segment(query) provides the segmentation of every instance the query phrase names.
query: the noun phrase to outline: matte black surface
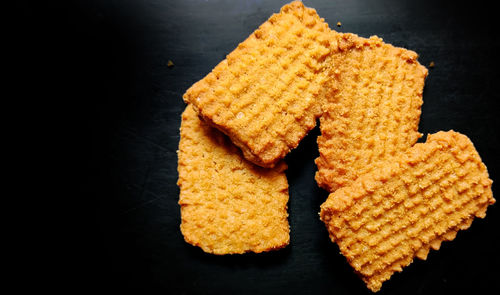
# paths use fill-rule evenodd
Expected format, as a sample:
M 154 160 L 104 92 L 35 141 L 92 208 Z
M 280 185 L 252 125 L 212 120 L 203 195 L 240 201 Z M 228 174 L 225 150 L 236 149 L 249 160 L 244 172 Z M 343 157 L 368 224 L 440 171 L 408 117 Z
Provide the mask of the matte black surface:
M 72 288 L 88 287 L 94 290 L 154 292 L 164 294 L 317 294 L 321 292 L 332 294 L 370 294 L 330 239 L 318 216 L 319 207 L 327 195 L 314 181 L 318 128 L 314 129 L 286 159 L 289 166 L 287 174 L 290 186 L 289 219 L 291 230 L 291 245 L 281 251 L 256 255 L 213 256 L 185 243 L 179 229 L 180 219 L 177 180 L 177 149 L 179 138 L 180 115 L 185 106 L 181 96 L 190 85 L 202 78 L 231 51 L 273 13 L 287 1 L 162 1 L 138 0 L 134 1 L 84 1 L 63 5 L 63 23 L 68 35 L 65 57 L 72 88 L 67 99 L 72 102 L 66 113 L 81 116 L 81 133 L 82 153 L 72 156 L 83 160 L 80 186 L 75 189 L 85 193 L 80 203 L 90 205 L 88 231 L 80 240 L 87 248 L 73 255 L 87 254 L 78 277 L 82 283 Z M 469 136 L 489 169 L 490 177 L 495 181 L 500 177 L 498 100 L 500 43 L 496 24 L 497 14 L 488 4 L 470 1 L 466 4 L 435 1 L 331 1 L 309 0 L 305 4 L 316 9 L 334 30 L 356 33 L 365 37 L 376 34 L 387 42 L 416 51 L 422 64 L 434 63 L 426 82 L 420 128 L 424 134 L 453 129 Z M 418 260 L 384 284 L 380 294 L 425 294 L 477 290 L 499 294 L 499 212 L 497 204 L 489 208 L 486 219 L 474 221 L 470 230 L 459 233 L 455 241 L 444 243 L 439 251 L 432 251 L 426 262 Z M 498 185 L 493 185 L 494 195 L 498 198 Z M 166 66 L 169 60 L 173 61 L 174 67 Z

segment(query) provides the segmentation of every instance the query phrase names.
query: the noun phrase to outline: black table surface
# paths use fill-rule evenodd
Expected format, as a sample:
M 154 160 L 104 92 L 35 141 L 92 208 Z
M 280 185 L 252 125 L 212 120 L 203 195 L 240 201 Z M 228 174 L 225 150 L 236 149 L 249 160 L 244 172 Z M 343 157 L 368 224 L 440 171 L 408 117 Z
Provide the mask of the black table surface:
M 273 13 L 277 12 L 286 1 L 249 0 L 245 1 L 188 0 L 182 1 L 139 0 L 135 1 L 82 1 L 65 6 L 65 24 L 73 39 L 67 58 L 79 72 L 78 106 L 85 111 L 84 134 L 87 145 L 82 185 L 88 197 L 84 201 L 91 206 L 92 234 L 88 244 L 89 259 L 82 274 L 85 284 L 95 286 L 95 290 L 151 292 L 166 294 L 317 294 L 321 292 L 332 294 L 371 294 L 332 242 L 317 214 L 328 194 L 317 186 L 314 179 L 316 167 L 313 161 L 318 155 L 316 140 L 320 130 L 316 127 L 285 160 L 289 166 L 287 175 L 290 187 L 289 214 L 291 242 L 285 249 L 270 253 L 221 256 L 210 255 L 184 242 L 180 229 L 179 190 L 177 186 L 177 150 L 179 139 L 180 116 L 185 107 L 181 94 L 194 83 L 198 81 Z M 433 60 L 425 86 L 420 128 L 424 134 L 453 129 L 470 137 L 489 170 L 490 176 L 495 182 L 500 176 L 498 99 L 499 73 L 499 41 L 494 9 L 485 3 L 432 1 L 336 1 L 306 0 L 306 6 L 313 7 L 335 30 L 355 33 L 364 37 L 377 35 L 389 43 L 416 51 L 422 64 L 428 66 Z M 499 294 L 499 205 L 489 207 L 486 219 L 476 219 L 469 230 L 460 232 L 454 241 L 444 243 L 439 251 L 431 251 L 427 261 L 416 260 L 384 284 L 380 294 L 430 294 L 465 290 Z M 494 196 L 499 187 L 493 183 Z

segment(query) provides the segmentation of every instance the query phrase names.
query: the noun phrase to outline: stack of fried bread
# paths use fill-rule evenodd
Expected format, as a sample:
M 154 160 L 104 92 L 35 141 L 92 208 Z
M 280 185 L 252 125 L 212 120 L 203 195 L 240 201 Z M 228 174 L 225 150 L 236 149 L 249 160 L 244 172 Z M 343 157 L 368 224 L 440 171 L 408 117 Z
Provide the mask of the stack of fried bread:
M 188 105 L 182 116 L 178 161 L 181 214 L 181 230 L 187 242 L 213 254 L 257 253 L 286 247 L 290 240 L 287 216 L 288 186 L 283 159 L 315 125 L 319 117 L 321 134 L 318 138 L 317 184 L 331 193 L 319 212 L 332 240 L 370 290 L 376 292 L 391 275 L 411 263 L 415 257 L 425 260 L 430 249 L 438 249 L 442 241 L 452 240 L 460 229 L 467 229 L 475 217 L 484 218 L 488 205 L 494 203 L 488 172 L 472 143 L 465 135 L 452 131 L 436 133 L 428 136 L 426 143 L 415 143 L 423 135 L 418 132 L 424 84 L 428 71 L 418 61 L 416 52 L 386 44 L 378 37 L 363 38 L 353 34 L 334 32 L 315 11 L 296 1 L 282 7 L 280 13 L 273 15 L 212 70 L 208 75 L 188 89 L 183 97 Z

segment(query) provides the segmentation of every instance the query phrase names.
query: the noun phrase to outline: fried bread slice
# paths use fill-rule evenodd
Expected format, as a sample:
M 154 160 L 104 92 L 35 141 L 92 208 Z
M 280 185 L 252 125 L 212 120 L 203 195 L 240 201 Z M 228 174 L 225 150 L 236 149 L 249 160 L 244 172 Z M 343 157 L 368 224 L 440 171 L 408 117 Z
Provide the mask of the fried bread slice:
M 186 242 L 201 248 L 206 252 L 220 255 L 250 252 L 260 252 L 278 249 L 289 244 L 289 226 L 287 218 L 288 185 L 285 173 L 286 163 L 280 162 L 275 168 L 269 169 L 256 166 L 243 158 L 239 149 L 235 147 L 225 135 L 200 120 L 192 106 L 188 105 L 182 116 L 181 129 L 181 136 L 178 153 L 178 163 L 181 215 L 181 230 Z
M 331 64 L 327 62 L 330 50 L 331 31 L 324 19 L 320 18 L 314 9 L 304 7 L 303 2 L 296 1 L 282 7 L 279 13 L 273 15 L 233 51 L 205 77 L 190 87 L 183 96 L 184 101 L 192 104 L 204 121 L 217 128 L 230 137 L 233 143 L 241 149 L 245 158 L 262 167 L 272 167 L 292 149 L 296 147 L 301 139 L 316 125 L 316 120 L 321 114 L 321 101 L 324 96 L 325 85 L 328 81 L 327 69 Z
M 320 156 L 315 160 L 318 170 L 315 178 L 320 187 L 332 192 L 341 187 L 350 185 L 357 177 L 371 170 L 378 163 L 382 163 L 399 153 L 409 149 L 421 136 L 418 130 L 421 109 L 424 83 L 428 70 L 417 62 L 417 53 L 403 48 L 398 48 L 384 42 L 376 36 L 366 39 L 353 34 L 338 34 L 332 35 L 337 42 L 332 42 L 331 61 L 335 68 L 331 74 L 331 88 L 326 97 L 323 114 L 320 119 L 321 136 L 317 139 Z
M 381 287 L 383 282 L 389 279 L 393 273 L 410 264 L 415 257 L 425 260 L 430 249 L 439 249 L 442 242 L 453 240 L 459 230 L 468 229 L 474 217 L 485 218 L 487 206 L 496 202 L 491 191 L 492 180 L 488 176 L 487 169 L 470 140 L 465 135 L 452 131 L 429 135 L 426 143 L 419 143 L 383 166 L 357 178 L 350 186 L 344 187 L 330 194 L 326 202 L 321 205 L 320 219 L 326 224 L 331 240 L 337 243 L 342 253 L 370 290 L 377 292 Z

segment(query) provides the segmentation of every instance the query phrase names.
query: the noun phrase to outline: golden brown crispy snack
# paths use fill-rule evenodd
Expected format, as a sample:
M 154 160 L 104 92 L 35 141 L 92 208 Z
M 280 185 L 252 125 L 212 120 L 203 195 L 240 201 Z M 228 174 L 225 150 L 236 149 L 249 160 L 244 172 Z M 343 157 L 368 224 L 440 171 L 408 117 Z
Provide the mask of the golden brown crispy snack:
M 232 254 L 252 251 L 257 253 L 282 248 L 289 244 L 289 226 L 287 218 L 288 184 L 284 171 L 287 165 L 282 162 L 272 169 L 257 167 L 243 158 L 240 151 L 220 132 L 201 121 L 190 104 L 182 114 L 181 133 L 178 155 L 178 162 L 181 214 L 182 222 L 180 227 L 186 242 L 200 247 L 206 252 L 216 254 Z
M 425 260 L 430 249 L 439 249 L 442 241 L 453 240 L 459 230 L 468 229 L 474 217 L 485 218 L 487 206 L 494 203 L 491 187 L 492 182 L 486 169 L 472 143 L 466 136 L 452 131 L 429 135 L 426 143 L 419 143 L 384 166 L 360 177 L 349 186 L 342 188 L 331 194 L 321 208 L 321 220 L 325 222 L 332 240 L 338 244 L 341 252 L 371 290 L 375 292 L 379 290 L 383 282 L 389 279 L 393 273 L 402 271 L 402 267 L 409 265 L 415 257 Z
M 321 114 L 320 101 L 323 97 L 324 85 L 328 81 L 325 67 L 331 65 L 327 61 L 331 32 L 324 20 L 319 17 L 314 9 L 307 8 L 300 2 L 296 1 L 282 7 L 279 14 L 274 14 L 220 63 L 204 78 L 187 90 L 183 97 L 185 101 L 194 105 L 195 109 L 205 121 L 229 136 L 235 145 L 241 148 L 245 157 L 261 167 L 272 167 L 292 149 L 296 147 L 301 139 L 315 126 L 317 117 Z
M 379 37 L 362 38 L 352 34 L 335 34 L 336 44 L 332 42 L 332 63 L 336 69 L 331 74 L 332 88 L 323 107 L 324 113 L 320 119 L 321 136 L 317 139 L 320 155 L 315 161 L 318 168 L 315 181 L 330 193 L 341 187 L 350 185 L 357 177 L 369 171 L 378 163 L 386 161 L 398 153 L 403 152 L 412 146 L 421 135 L 418 130 L 422 101 L 422 95 L 427 69 L 418 63 L 416 53 L 402 48 L 398 48 L 383 42 Z

